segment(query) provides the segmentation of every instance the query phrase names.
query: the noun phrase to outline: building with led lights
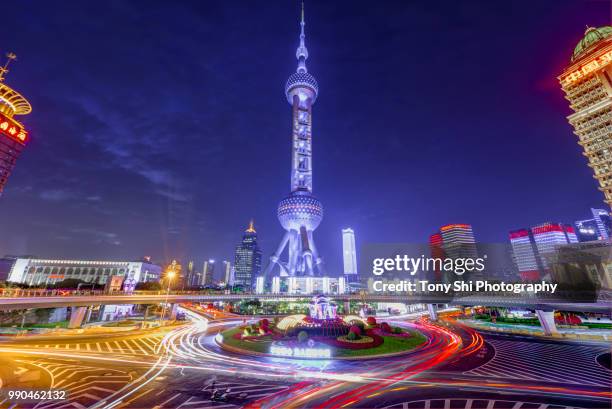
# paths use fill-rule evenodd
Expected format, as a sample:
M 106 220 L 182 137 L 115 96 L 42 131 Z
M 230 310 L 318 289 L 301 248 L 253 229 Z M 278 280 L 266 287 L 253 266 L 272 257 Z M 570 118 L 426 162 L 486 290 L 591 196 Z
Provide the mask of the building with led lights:
M 575 221 L 576 230 L 576 234 L 580 242 L 584 242 L 600 240 L 609 240 L 612 236 L 612 220 L 609 212 L 604 209 L 593 209 L 592 207 L 591 211 L 593 218 L 584 220 Z
M 203 266 L 203 270 L 201 279 L 200 286 L 208 287 L 212 286 L 214 282 L 215 261 L 214 259 L 210 259 L 205 261 Z
M 450 258 L 469 257 L 477 258 L 476 243 L 473 231 L 472 226 L 468 224 L 450 224 L 442 226 L 438 232 L 430 236 L 430 246 L 436 254 L 442 254 L 446 257 Z
M 300 26 L 301 27 L 299 45 L 296 51 L 296 56 L 298 64 L 296 72 L 290 75 L 285 86 L 285 95 L 292 108 L 292 154 L 290 194 L 279 202 L 277 213 L 281 226 L 285 229 L 285 233 L 277 249 L 271 257 L 264 274 L 258 282 L 257 288 L 259 292 L 271 281 L 271 291 L 277 293 L 284 287 L 288 293 L 302 293 L 307 294 L 328 289 L 330 281 L 325 272 L 323 261 L 319 254 L 313 238 L 313 233 L 323 219 L 323 205 L 313 194 L 312 131 L 312 107 L 317 98 L 319 89 L 316 78 L 307 71 L 306 62 L 309 54 L 305 44 L 305 28 L 304 11 L 302 6 Z M 287 258 L 281 260 L 286 248 Z M 238 265 L 235 272 L 238 276 Z
M 254 281 L 261 273 L 261 260 L 262 254 L 257 241 L 257 233 L 254 227 L 253 221 L 251 221 L 248 227 L 245 231 L 241 242 L 236 248 L 235 252 L 233 285 L 239 285 L 246 289 L 251 289 L 255 285 Z
M 23 124 L 15 119 L 15 116 L 30 114 L 32 108 L 28 101 L 16 91 L 4 83 L 10 62 L 16 59 L 15 54 L 9 53 L 7 55 L 8 59 L 5 65 L 0 68 L 0 195 L 7 182 L 8 178 L 14 167 L 18 158 L 28 141 L 28 133 Z
M 355 283 L 359 281 L 358 277 L 357 262 L 355 238 L 354 232 L 351 228 L 342 229 L 343 249 L 343 267 L 345 278 L 348 283 Z
M 574 132 L 578 137 L 578 143 L 584 150 L 583 154 L 588 158 L 588 166 L 593 169 L 594 177 L 599 182 L 599 188 L 604 194 L 606 203 L 612 207 L 612 54 L 612 26 L 604 26 L 597 28 L 589 27 L 575 48 L 568 66 L 558 78 L 567 99 L 570 103 L 570 108 L 575 112 L 566 118 L 574 128 Z
M 471 224 L 448 224 L 441 227 L 438 232 L 431 235 L 429 239 L 429 246 L 432 258 L 450 258 L 454 259 L 459 258 L 470 258 L 474 259 L 478 257 L 476 243 Z M 440 271 L 435 271 L 436 280 L 452 281 L 457 279 L 457 275 L 451 272 L 444 274 Z
M 534 227 L 515 230 L 510 232 L 509 236 L 513 252 L 513 256 L 519 272 L 520 277 L 524 281 L 531 281 L 538 280 L 545 276 L 549 271 L 548 265 L 546 259 L 546 255 L 554 253 L 559 246 L 578 242 L 573 226 L 559 223 L 544 223 Z
M 30 258 L 14 258 L 6 281 L 37 286 L 41 285 L 46 286 L 68 279 L 77 279 L 87 282 L 99 284 L 105 284 L 112 276 L 121 276 L 139 282 L 159 281 L 162 273 L 160 266 L 147 261 L 102 261 L 80 260 L 57 260 Z
M 230 261 L 225 260 L 223 261 L 224 265 L 224 278 L 223 282 L 224 286 L 229 287 L 233 286 L 234 280 L 234 270 L 232 265 Z

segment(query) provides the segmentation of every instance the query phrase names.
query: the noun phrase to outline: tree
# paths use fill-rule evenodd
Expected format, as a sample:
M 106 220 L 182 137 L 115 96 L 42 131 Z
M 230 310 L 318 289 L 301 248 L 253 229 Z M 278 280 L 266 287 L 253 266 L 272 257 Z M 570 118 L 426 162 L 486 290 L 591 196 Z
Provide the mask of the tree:
M 79 284 L 87 284 L 91 287 L 93 283 L 89 283 L 85 281 L 78 279 L 72 278 L 68 278 L 61 281 L 57 282 L 53 285 L 53 288 L 74 289 L 78 288 Z
M 148 291 L 160 291 L 161 289 L 161 284 L 158 282 L 154 281 L 150 281 L 148 282 L 140 282 L 136 284 L 135 289 L 135 290 Z
M 300 331 L 297 336 L 298 342 L 302 343 L 307 341 L 308 339 L 308 333 L 305 331 Z

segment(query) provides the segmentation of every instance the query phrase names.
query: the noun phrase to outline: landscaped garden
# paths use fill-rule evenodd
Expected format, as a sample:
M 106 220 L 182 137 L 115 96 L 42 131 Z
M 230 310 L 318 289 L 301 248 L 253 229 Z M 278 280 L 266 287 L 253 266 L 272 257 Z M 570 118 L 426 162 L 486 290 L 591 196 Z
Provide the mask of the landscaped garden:
M 267 319 L 260 319 L 257 323 L 235 327 L 222 332 L 216 339 L 221 345 L 236 352 L 268 354 L 274 356 L 297 358 L 349 358 L 353 357 L 372 358 L 384 355 L 409 352 L 425 344 L 427 339 L 423 334 L 416 330 L 391 325 L 386 322 L 379 322 L 373 317 L 369 317 L 365 320 L 357 316 L 347 316 L 341 317 L 336 315 L 336 307 L 323 296 L 314 297 L 309 310 L 309 315 L 292 315 L 271 321 Z

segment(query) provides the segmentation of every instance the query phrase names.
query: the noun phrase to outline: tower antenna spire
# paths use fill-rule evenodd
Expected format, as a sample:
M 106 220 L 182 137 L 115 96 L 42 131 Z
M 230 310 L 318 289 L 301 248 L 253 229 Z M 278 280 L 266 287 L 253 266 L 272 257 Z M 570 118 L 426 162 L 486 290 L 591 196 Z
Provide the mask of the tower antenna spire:
M 0 68 L 0 82 L 2 82 L 5 78 L 6 74 L 9 72 L 8 67 L 12 61 L 17 59 L 17 57 L 14 53 L 10 52 L 6 53 L 7 60 L 4 66 Z
M 304 4 L 303 0 L 301 4 L 302 6 L 301 10 L 300 31 L 300 41 L 299 46 L 296 51 L 296 57 L 298 60 L 298 65 L 297 72 L 302 73 L 307 72 L 306 64 L 306 60 L 308 57 L 308 51 L 305 44 L 305 23 Z

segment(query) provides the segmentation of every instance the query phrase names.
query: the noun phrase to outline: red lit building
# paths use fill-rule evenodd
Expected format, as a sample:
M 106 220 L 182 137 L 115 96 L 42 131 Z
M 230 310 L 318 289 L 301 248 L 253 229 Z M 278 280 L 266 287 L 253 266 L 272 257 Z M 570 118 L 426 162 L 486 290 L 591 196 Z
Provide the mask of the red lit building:
M 23 125 L 14 118 L 16 116 L 29 114 L 32 109 L 30 104 L 24 97 L 4 83 L 4 79 L 7 72 L 9 63 L 17 57 L 13 53 L 7 54 L 8 60 L 6 64 L 0 68 L 0 193 L 1 193 L 18 158 L 28 141 L 28 134 Z
M 441 227 L 439 231 L 430 236 L 429 241 L 429 245 L 432 258 L 451 258 L 455 259 L 460 258 L 477 258 L 477 252 L 476 243 L 471 225 L 467 224 L 449 224 Z M 436 279 L 441 279 L 441 272 L 436 272 Z M 443 281 L 449 281 L 448 277 L 442 277 Z M 450 275 L 453 279 L 457 277 Z
M 578 240 L 573 227 L 565 224 L 547 222 L 529 229 L 522 229 L 511 231 L 509 236 L 513 251 L 514 259 L 518 268 L 522 281 L 531 281 L 538 280 L 543 276 L 549 272 L 548 266 L 545 257 L 546 254 L 555 253 L 557 246 L 572 243 L 577 243 Z

